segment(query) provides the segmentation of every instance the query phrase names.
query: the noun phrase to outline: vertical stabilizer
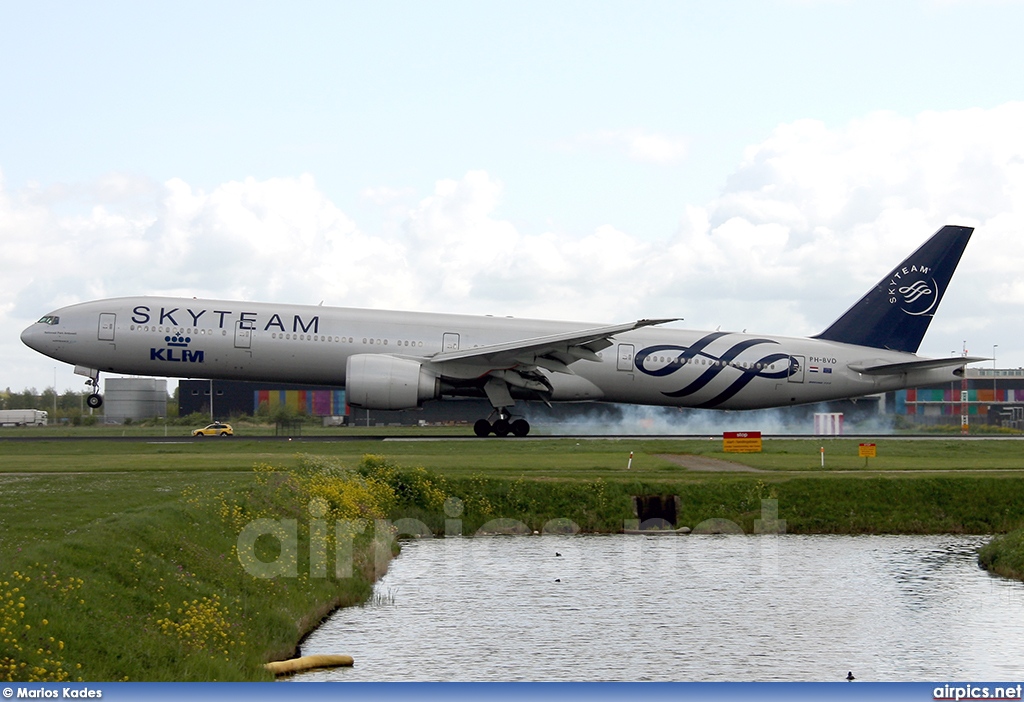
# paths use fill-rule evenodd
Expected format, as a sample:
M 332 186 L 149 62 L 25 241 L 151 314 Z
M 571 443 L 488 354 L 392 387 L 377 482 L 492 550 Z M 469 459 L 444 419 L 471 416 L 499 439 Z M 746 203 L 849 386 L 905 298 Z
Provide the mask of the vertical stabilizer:
M 832 341 L 912 353 L 916 353 L 973 231 L 972 227 L 944 226 L 877 284 L 843 315 L 816 338 Z

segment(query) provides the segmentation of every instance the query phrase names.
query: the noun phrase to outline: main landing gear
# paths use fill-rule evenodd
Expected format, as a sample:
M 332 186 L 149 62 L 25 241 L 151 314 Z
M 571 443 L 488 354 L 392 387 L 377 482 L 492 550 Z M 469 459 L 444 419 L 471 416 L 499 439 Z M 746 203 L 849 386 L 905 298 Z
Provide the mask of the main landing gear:
M 518 437 L 527 436 L 530 430 L 530 425 L 525 419 L 519 418 L 512 420 L 506 408 L 497 410 L 498 418 L 492 423 L 487 419 L 477 420 L 474 425 L 474 433 L 480 437 L 485 437 L 492 433 L 499 437 L 504 437 L 511 433 Z

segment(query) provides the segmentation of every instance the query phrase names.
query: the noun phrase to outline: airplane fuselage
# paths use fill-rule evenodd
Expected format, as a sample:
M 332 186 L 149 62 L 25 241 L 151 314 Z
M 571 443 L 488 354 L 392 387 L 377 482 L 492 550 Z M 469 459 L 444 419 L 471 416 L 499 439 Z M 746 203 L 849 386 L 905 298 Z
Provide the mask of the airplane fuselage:
M 162 297 L 124 297 L 70 305 L 48 315 L 55 322 L 34 324 L 22 334 L 26 344 L 51 357 L 90 370 L 137 375 L 346 386 L 346 365 L 352 355 L 372 354 L 411 359 L 431 371 L 434 355 L 594 328 L 593 324 L 512 318 Z M 872 376 L 854 369 L 868 366 L 917 362 L 921 358 L 912 354 L 819 339 L 687 330 L 651 326 L 615 334 L 594 357 L 573 362 L 569 373 L 540 369 L 549 387 L 543 392 L 510 384 L 513 398 L 553 401 L 597 400 L 637 404 L 725 409 L 759 409 L 862 396 L 907 387 L 957 380 L 955 366 Z M 513 368 L 515 363 L 492 367 L 450 361 L 435 370 L 443 395 L 483 396 L 479 379 Z

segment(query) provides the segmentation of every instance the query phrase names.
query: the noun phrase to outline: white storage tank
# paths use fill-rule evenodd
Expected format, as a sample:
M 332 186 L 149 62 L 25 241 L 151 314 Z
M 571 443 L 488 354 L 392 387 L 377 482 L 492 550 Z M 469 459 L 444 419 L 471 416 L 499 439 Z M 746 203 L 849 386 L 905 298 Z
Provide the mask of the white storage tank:
M 104 383 L 104 409 L 105 421 L 109 423 L 122 423 L 127 419 L 137 421 L 167 416 L 167 379 L 141 378 L 105 378 Z

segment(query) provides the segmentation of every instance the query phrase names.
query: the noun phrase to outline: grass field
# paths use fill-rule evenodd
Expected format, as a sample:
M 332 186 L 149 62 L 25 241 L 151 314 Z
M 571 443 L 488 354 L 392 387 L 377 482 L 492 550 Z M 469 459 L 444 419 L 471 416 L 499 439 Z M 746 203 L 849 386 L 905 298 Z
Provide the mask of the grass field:
M 689 480 L 703 473 L 681 467 L 672 456 L 699 456 L 728 461 L 781 476 L 791 474 L 830 475 L 836 472 L 875 475 L 880 472 L 961 473 L 1024 472 L 1024 440 L 1008 439 L 967 440 L 882 438 L 875 440 L 878 457 L 866 460 L 858 456 L 859 439 L 765 439 L 762 453 L 722 453 L 722 439 L 653 439 L 647 438 L 490 440 L 435 438 L 436 432 L 409 429 L 384 441 L 347 433 L 335 441 L 327 437 L 254 441 L 242 437 L 198 439 L 153 437 L 150 441 L 62 441 L 5 441 L 0 433 L 0 474 L 9 472 L 198 471 L 248 471 L 256 461 L 289 461 L 298 453 L 325 454 L 356 463 L 367 453 L 387 455 L 408 466 L 419 466 L 453 477 L 482 473 L 490 477 L 561 479 L 656 479 Z M 630 452 L 635 455 L 630 470 L 626 471 Z M 821 468 L 821 449 L 825 449 L 825 470 Z
M 315 577 L 312 524 L 318 524 L 313 499 L 325 499 L 333 515 L 416 519 L 438 532 L 445 528 L 444 498 L 460 499 L 464 534 L 500 518 L 518 520 L 534 531 L 559 519 L 584 531 L 619 531 L 632 516 L 631 495 L 676 494 L 682 499 L 681 524 L 692 526 L 725 519 L 751 534 L 766 499 L 774 501 L 788 533 L 1007 533 L 1024 525 L 1024 444 L 1016 440 L 877 440 L 877 459 L 858 458 L 858 440 L 769 439 L 760 454 L 723 454 L 720 439 L 626 439 L 448 440 L 405 433 L 388 440 L 255 441 L 242 438 L 181 441 L 0 441 L 0 679 L 167 680 L 269 680 L 259 663 L 288 654 L 306 631 L 334 606 L 356 603 L 369 595 L 377 553 L 368 538 L 361 540 L 352 577 Z M 244 525 L 257 518 L 292 519 L 298 526 L 298 577 L 273 580 L 256 578 L 239 563 L 238 538 Z M 1011 550 L 1021 550 L 1021 538 L 1003 539 Z M 276 545 L 263 543 L 259 547 L 273 561 Z M 998 563 L 1021 563 L 1004 554 Z

